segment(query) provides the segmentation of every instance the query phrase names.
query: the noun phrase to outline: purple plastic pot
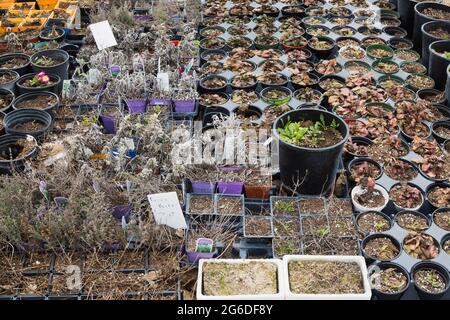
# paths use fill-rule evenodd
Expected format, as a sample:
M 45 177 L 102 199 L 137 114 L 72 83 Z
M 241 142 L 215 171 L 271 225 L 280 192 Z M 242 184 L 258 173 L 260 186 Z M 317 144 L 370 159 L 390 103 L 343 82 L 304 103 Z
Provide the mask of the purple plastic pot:
M 193 252 L 186 251 L 186 255 L 188 259 L 189 263 L 196 263 L 201 259 L 212 259 L 216 253 L 215 251 L 211 252 L 211 253 Z
M 110 67 L 111 74 L 113 77 L 117 77 L 120 73 L 121 69 L 121 67 L 116 65 L 114 65 Z
M 155 99 L 151 99 L 149 104 L 152 105 L 157 105 L 170 106 L 171 104 L 171 100 L 169 99 L 153 98 Z
M 211 194 L 209 193 L 214 193 L 216 188 L 217 183 L 215 182 L 191 182 L 192 186 L 192 189 L 193 193 L 206 193 Z
M 106 243 L 108 244 L 104 244 L 102 248 L 102 251 L 108 252 L 112 251 L 116 251 L 120 250 L 124 248 L 123 244 L 119 243 L 111 243 L 113 244 Z
M 244 183 L 242 182 L 218 182 L 218 189 L 219 193 L 226 194 L 242 194 Z
M 174 102 L 175 112 L 193 112 L 195 111 L 195 107 L 196 101 L 194 100 L 175 100 L 174 99 L 173 104 Z
M 112 208 L 112 214 L 114 218 L 118 220 L 122 220 L 122 217 L 125 217 L 126 221 L 128 221 L 128 218 L 131 213 L 131 206 L 129 205 L 117 205 Z
M 223 171 L 230 172 L 234 172 L 243 170 L 243 167 L 241 166 L 237 166 L 238 165 L 234 166 L 219 166 L 219 169 Z
M 146 112 L 147 100 L 127 100 L 126 103 L 130 114 L 144 113 Z
M 152 17 L 149 15 L 135 15 L 134 18 L 135 20 L 142 21 L 150 21 Z
M 104 115 L 100 115 L 100 120 L 104 127 L 107 134 L 115 134 L 116 132 L 116 120 L 114 116 Z

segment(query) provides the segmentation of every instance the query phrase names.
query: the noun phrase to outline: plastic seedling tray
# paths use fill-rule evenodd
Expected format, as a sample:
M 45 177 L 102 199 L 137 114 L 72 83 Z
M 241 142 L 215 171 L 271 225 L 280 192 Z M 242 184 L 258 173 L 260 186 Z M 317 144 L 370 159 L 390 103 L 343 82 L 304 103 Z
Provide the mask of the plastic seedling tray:
M 283 300 L 285 291 L 284 286 L 284 277 L 282 269 L 282 261 L 278 259 L 255 259 L 257 260 L 249 259 L 245 260 L 241 259 L 215 259 L 211 260 L 200 260 L 199 262 L 197 282 L 197 286 L 196 290 L 197 294 L 197 300 Z M 275 294 L 267 294 L 245 295 L 212 296 L 208 296 L 203 294 L 203 268 L 206 263 L 223 263 L 237 265 L 245 263 L 254 262 L 261 262 L 261 261 L 275 264 L 277 268 L 277 272 L 278 292 Z
M 289 255 L 283 257 L 283 262 L 284 284 L 286 300 L 370 300 L 372 294 L 368 278 L 368 274 L 366 264 L 364 258 L 360 256 L 321 256 Z M 364 293 L 360 294 L 294 294 L 290 289 L 288 264 L 292 261 L 318 261 L 341 262 L 349 262 L 357 263 L 361 270 L 364 286 Z

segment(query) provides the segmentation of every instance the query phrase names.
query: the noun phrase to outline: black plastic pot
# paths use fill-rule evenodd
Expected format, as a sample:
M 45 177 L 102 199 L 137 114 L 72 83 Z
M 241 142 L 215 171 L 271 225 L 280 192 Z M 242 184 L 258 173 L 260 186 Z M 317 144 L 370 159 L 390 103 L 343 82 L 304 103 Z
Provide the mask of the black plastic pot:
M 322 40 L 326 41 L 331 44 L 332 44 L 332 47 L 329 49 L 316 49 L 310 46 L 310 41 L 308 41 L 308 47 L 311 52 L 318 58 L 316 59 L 322 60 L 327 59 L 330 55 L 334 48 L 336 44 L 334 40 L 328 37 L 317 37 L 318 39 L 322 41 Z
M 430 54 L 429 59 L 429 64 L 428 73 L 435 81 L 437 89 L 444 90 L 447 79 L 447 70 L 450 64 L 450 59 L 440 54 L 446 51 L 450 53 L 450 40 L 440 40 L 430 44 L 429 49 Z
M 15 107 L 19 104 L 24 101 L 32 100 L 40 96 L 53 96 L 56 100 L 55 104 L 52 105 L 44 109 L 41 110 L 43 110 L 50 113 L 51 115 L 53 110 L 59 107 L 59 103 L 60 103 L 58 95 L 52 92 L 47 92 L 45 91 L 36 93 L 35 92 L 23 94 L 16 98 L 12 106 L 14 110 L 24 110 L 20 108 Z
M 48 35 L 52 30 L 51 26 L 50 28 L 45 28 L 40 32 L 39 37 L 41 39 L 44 41 L 52 41 L 61 42 L 64 40 L 65 32 L 64 28 L 60 27 L 55 27 L 55 29 L 58 33 L 58 36 L 55 38 L 49 38 Z
M 429 63 L 429 45 L 435 41 L 444 40 L 433 35 L 429 32 L 440 28 L 444 29 L 450 32 L 450 21 L 431 21 L 422 25 L 421 29 L 422 37 L 422 62 L 428 69 Z
M 414 45 L 412 41 L 408 39 L 402 38 L 392 38 L 388 41 L 388 45 L 395 50 L 400 49 L 404 49 L 408 50 L 413 48 Z
M 393 293 L 389 293 L 383 292 L 373 287 L 372 286 L 372 290 L 373 294 L 381 300 L 399 300 L 402 296 L 408 289 L 410 285 L 411 281 L 408 271 L 403 267 L 397 263 L 389 262 L 382 262 L 374 264 L 368 269 L 369 277 L 378 271 L 382 271 L 391 268 L 397 269 L 399 271 L 406 277 L 407 281 L 406 287 L 397 292 Z
M 9 70 L 17 72 L 20 76 L 21 76 L 30 72 L 31 71 L 30 64 L 30 56 L 27 55 L 22 53 L 9 53 L 11 54 L 7 54 L 0 56 L 0 64 L 8 61 L 17 57 L 23 58 L 29 61 L 28 62 L 27 64 L 23 66 L 18 68 L 14 68 L 10 69 L 0 68 L 0 70 Z
M 206 50 L 205 52 L 204 50 L 200 56 L 200 65 L 202 65 L 207 62 L 208 62 L 205 58 L 206 55 L 213 53 L 215 53 L 223 55 L 223 59 L 226 59 L 227 57 L 227 53 L 223 50 Z
M 258 83 L 257 79 L 254 84 L 246 86 L 240 87 L 232 84 L 233 79 L 234 77 L 230 80 L 230 85 L 233 90 L 240 90 L 251 91 L 255 91 Z
M 224 77 L 219 75 L 210 75 L 205 77 L 199 81 L 199 86 L 201 90 L 201 92 L 208 93 L 220 93 L 220 92 L 224 93 L 226 90 L 228 84 L 228 80 Z M 210 88 L 206 87 L 203 85 L 204 81 L 211 79 L 212 78 L 219 78 L 225 81 L 225 85 L 215 88 Z
M 432 126 L 432 134 L 438 143 L 442 143 L 449 139 L 445 137 L 443 137 L 435 132 L 435 129 L 442 127 L 448 128 L 450 131 L 450 121 L 446 120 L 448 121 L 436 121 Z
M 442 91 L 440 91 L 436 89 L 422 89 L 417 92 L 417 97 L 420 99 L 426 100 L 423 98 L 426 97 L 428 95 L 435 95 L 442 94 Z M 441 100 L 438 101 L 433 103 L 435 105 L 440 105 L 445 108 L 443 105 L 444 105 L 446 101 L 446 99 L 445 95 L 444 95 Z M 449 114 L 450 110 L 447 110 L 447 114 L 448 112 Z
M 362 137 L 353 136 L 350 138 L 352 142 L 358 144 L 358 145 L 362 145 L 369 146 L 373 144 L 373 141 L 368 138 Z M 344 151 L 344 158 L 346 161 L 350 161 L 355 158 L 362 157 L 348 151 Z
M 0 76 L 4 74 L 9 74 L 14 76 L 14 80 L 11 81 L 3 84 L 0 84 L 0 89 L 5 89 L 15 92 L 15 86 L 17 81 L 19 80 L 20 76 L 16 71 L 8 70 L 0 70 Z
M 67 52 L 70 55 L 68 56 L 76 57 L 80 49 L 81 48 L 77 45 L 68 43 L 68 44 L 63 43 L 59 48 L 60 49 Z M 72 59 L 70 59 L 70 62 L 72 62 Z
M 12 98 L 11 101 L 8 106 L 1 109 L 0 108 L 0 112 L 5 113 L 6 113 L 11 110 L 10 109 L 12 106 L 14 102 L 15 95 L 14 94 L 11 90 L 0 88 L 0 96 L 9 95 L 11 95 Z
M 25 160 L 29 159 L 35 156 L 37 152 L 37 143 L 34 137 L 30 136 L 22 135 L 15 135 L 7 134 L 0 137 L 0 172 L 8 173 L 14 170 L 20 171 L 24 168 L 24 164 Z M 18 148 L 16 142 L 22 139 L 29 139 L 34 141 L 35 147 L 28 153 L 19 158 L 11 160 L 2 160 L 4 159 L 8 159 L 11 155 L 16 156 L 21 153 L 21 149 Z
M 421 261 L 414 265 L 411 270 L 411 275 L 412 281 L 418 294 L 421 299 L 428 300 L 436 300 L 441 298 L 447 292 L 449 288 L 450 276 L 448 271 L 440 264 L 436 262 L 426 261 Z M 415 273 L 422 269 L 432 269 L 438 271 L 439 273 L 444 279 L 446 283 L 446 287 L 442 292 L 434 294 L 425 291 L 418 286 L 415 280 Z
M 34 73 L 38 73 L 44 70 L 46 74 L 54 74 L 59 76 L 63 80 L 68 79 L 69 55 L 66 51 L 58 49 L 53 49 L 49 50 L 44 50 L 36 53 L 31 56 L 31 63 Z M 36 65 L 36 60 L 44 56 L 46 56 L 54 59 L 58 59 L 63 61 L 57 65 L 49 67 L 45 67 Z M 61 82 L 61 88 L 62 86 L 62 80 Z
M 430 21 L 439 21 L 438 19 L 432 18 L 427 16 L 422 13 L 424 9 L 429 8 L 433 8 L 442 10 L 450 12 L 450 6 L 439 3 L 431 2 L 422 2 L 416 4 L 414 8 L 414 22 L 413 39 L 414 45 L 417 51 L 421 52 L 422 48 L 422 25 Z
M 37 139 L 42 136 L 49 131 L 52 124 L 52 119 L 51 115 L 47 112 L 42 110 L 30 109 L 24 109 L 20 110 L 15 110 L 6 115 L 4 119 L 4 126 L 6 133 L 11 134 L 27 134 L 32 136 Z M 15 129 L 16 126 L 22 123 L 28 122 L 33 120 L 44 124 L 45 126 L 41 129 L 37 131 L 31 132 L 25 132 Z
M 380 173 L 375 179 L 376 180 L 377 180 L 381 177 L 383 173 L 383 169 L 380 164 L 376 161 L 370 158 L 366 157 L 358 157 L 354 159 L 348 164 L 348 170 L 351 174 L 351 169 L 356 165 L 361 163 L 366 162 L 370 163 L 374 165 L 379 169 Z
M 361 248 L 363 255 L 366 260 L 367 263 L 370 264 L 376 261 L 386 262 L 394 260 L 400 256 L 402 249 L 402 248 L 399 242 L 392 236 L 388 234 L 380 233 L 372 233 L 374 234 L 370 234 L 363 239 L 361 243 Z M 390 260 L 386 260 L 384 261 L 378 260 L 374 257 L 372 257 L 366 254 L 365 249 L 367 243 L 371 240 L 377 238 L 389 238 L 393 243 L 399 250 L 399 252 L 396 257 Z
M 403 38 L 407 36 L 407 30 L 401 27 L 388 26 L 383 28 L 383 32 L 391 36 L 399 38 Z
M 288 112 L 277 118 L 273 126 L 273 134 L 278 139 L 280 176 L 285 187 L 301 194 L 314 195 L 328 194 L 333 184 L 337 171 L 344 145 L 349 137 L 349 129 L 346 123 L 339 117 L 327 111 L 311 109 L 301 109 Z M 322 114 L 327 125 L 334 120 L 339 124 L 338 129 L 344 138 L 338 144 L 325 148 L 309 148 L 299 147 L 281 140 L 277 129 L 283 126 L 289 120 L 293 122 L 301 120 L 310 120 L 314 122 L 319 121 Z M 298 186 L 296 182 L 302 182 Z
M 203 120 L 203 127 L 205 127 L 212 123 L 213 121 L 214 116 L 230 116 L 230 111 L 224 107 L 216 106 L 218 107 L 210 107 L 206 108 L 204 113 Z
M 434 188 L 439 187 L 444 188 L 448 188 L 450 187 L 450 183 L 445 182 L 445 180 L 440 181 L 436 180 L 433 181 L 437 181 L 431 184 L 427 187 L 425 191 L 428 202 L 433 211 L 441 208 L 444 206 L 438 206 L 430 200 L 429 194 Z
M 27 87 L 22 85 L 22 83 L 26 80 L 31 79 L 36 75 L 33 73 L 29 74 L 27 74 L 21 77 L 17 80 L 16 85 L 17 90 L 20 95 L 27 93 L 47 91 L 52 92 L 58 95 L 61 93 L 62 89 L 61 83 L 62 83 L 61 79 L 59 76 L 52 74 L 47 74 L 50 78 L 50 80 L 54 82 L 52 85 L 44 87 Z

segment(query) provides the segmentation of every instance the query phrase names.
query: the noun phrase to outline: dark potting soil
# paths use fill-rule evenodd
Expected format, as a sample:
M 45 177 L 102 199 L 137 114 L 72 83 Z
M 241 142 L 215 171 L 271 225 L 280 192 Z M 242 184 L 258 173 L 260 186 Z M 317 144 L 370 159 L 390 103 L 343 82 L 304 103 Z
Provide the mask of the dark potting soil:
M 286 219 L 280 218 L 274 218 L 273 222 L 274 228 L 274 233 L 276 237 L 298 237 L 300 233 L 300 223 L 299 219 L 294 218 L 290 219 L 290 218 Z
M 0 109 L 2 109 L 8 107 L 11 103 L 13 99 L 13 96 L 10 94 L 1 94 L 0 97 Z
M 357 156 L 364 157 L 368 155 L 368 146 L 364 144 L 362 144 L 347 142 L 344 147 L 345 151 L 349 153 L 353 154 Z
M 20 57 L 16 57 L 11 59 L 10 59 L 2 63 L 0 63 L 0 68 L 9 69 L 14 69 L 19 68 L 25 66 L 28 62 L 28 60 L 24 58 Z
M 418 188 L 404 184 L 400 184 L 391 189 L 389 193 L 390 198 L 397 206 L 410 209 L 414 208 L 418 206 L 422 203 L 423 199 L 421 192 Z
M 450 187 L 444 187 L 436 186 L 438 187 L 434 187 L 430 192 L 429 190 L 428 197 L 429 201 L 435 206 L 439 208 L 450 207 Z
M 445 93 L 443 92 L 439 92 L 441 93 L 431 93 L 422 95 L 422 99 L 432 103 L 437 103 L 441 102 L 444 97 L 445 97 Z M 435 108 L 434 107 L 435 111 L 439 112 L 439 110 Z M 442 117 L 443 117 L 442 113 L 441 116 Z
M 385 199 L 381 191 L 374 189 L 367 189 L 366 191 L 360 194 L 355 196 L 355 200 L 361 205 L 368 208 L 374 208 L 381 207 L 385 203 Z
M 15 145 L 9 145 L 8 147 L 0 149 L 0 159 L 3 160 L 8 160 L 19 159 L 24 157 L 32 151 L 35 146 L 33 141 L 24 139 L 21 139 L 17 141 Z
M 341 141 L 343 137 L 339 130 L 331 127 L 326 127 L 317 132 L 313 133 L 309 131 L 302 136 L 304 137 L 299 140 L 293 139 L 288 135 L 285 134 L 281 131 L 280 138 L 283 140 L 301 147 L 312 148 L 323 148 L 335 145 Z M 314 127 L 314 122 L 310 121 L 299 122 L 301 128 L 309 128 Z
M 281 215 L 298 216 L 299 215 L 298 206 L 297 200 L 276 200 L 273 207 L 273 215 Z
M 300 241 L 298 237 L 286 238 L 281 238 L 277 237 L 273 239 L 274 248 L 274 252 L 275 256 L 280 257 L 281 257 L 285 255 L 292 255 L 299 254 L 301 253 L 301 249 Z
M 45 124 L 39 121 L 35 120 L 32 121 L 30 121 L 18 124 L 13 128 L 17 130 L 17 131 L 24 132 L 35 132 L 45 127 Z
M 395 142 L 390 141 L 390 139 L 386 139 L 373 144 L 373 145 L 369 146 L 368 151 L 369 156 L 373 159 L 378 162 L 384 163 L 388 159 L 393 157 L 397 158 L 405 156 L 408 152 L 407 148 L 401 142 L 401 141 L 396 139 Z
M 419 123 L 417 123 L 413 125 L 410 123 L 406 123 L 406 122 L 402 124 L 402 128 L 405 134 L 406 133 L 408 136 L 413 137 L 419 137 L 424 138 L 428 136 L 429 132 L 428 128 L 425 124 Z
M 302 230 L 304 235 L 309 235 L 317 237 L 324 237 L 328 235 L 330 231 L 330 228 L 327 220 L 325 216 L 320 216 L 322 217 L 306 217 L 301 220 L 302 226 Z
M 323 200 L 319 198 L 315 198 L 317 199 L 302 199 L 299 201 L 300 209 L 301 214 L 323 214 L 325 213 L 325 209 Z
M 246 235 L 251 236 L 259 236 L 264 237 L 271 236 L 272 234 L 272 228 L 270 220 L 264 217 L 253 216 L 247 216 L 245 219 L 245 231 Z
M 423 217 L 416 214 L 406 212 L 401 214 L 397 215 L 396 220 L 397 223 L 400 227 L 409 231 L 419 232 L 427 230 L 429 226 L 428 225 L 428 220 Z
M 390 293 L 390 294 L 402 291 L 406 287 L 408 283 L 407 278 L 401 271 L 393 267 L 394 268 L 388 268 L 375 273 L 371 275 L 370 280 L 371 284 L 373 284 L 375 289 L 385 293 Z
M 447 140 L 448 139 L 450 139 L 450 128 L 442 126 L 440 126 L 434 129 L 435 133 L 439 135 L 441 137 Z
M 450 20 L 450 12 L 448 11 L 443 10 L 434 8 L 426 8 L 421 12 L 425 15 L 431 18 L 442 20 Z
M 365 234 L 382 232 L 386 231 L 390 229 L 390 222 L 386 218 L 375 212 L 368 212 L 359 216 L 357 223 L 359 231 Z
M 311 261 L 290 261 L 288 265 L 289 281 L 291 292 L 298 294 L 356 294 L 364 292 L 363 278 L 360 267 L 357 263 L 339 262 Z
M 242 212 L 242 198 L 238 197 L 219 197 L 217 205 L 217 212 L 218 214 L 231 215 L 240 215 Z
M 441 228 L 447 231 L 450 231 L 450 209 L 447 210 L 439 212 L 436 212 L 434 216 L 434 222 Z
M 190 214 L 212 214 L 214 211 L 214 207 L 213 198 L 209 196 L 198 196 L 200 197 L 195 196 L 197 197 L 192 197 L 190 198 L 189 211 Z
M 62 63 L 63 61 L 63 60 L 59 58 L 55 58 L 44 56 L 43 56 L 36 59 L 35 58 L 34 63 L 39 66 L 46 67 L 50 67 L 58 65 Z
M 430 293 L 435 294 L 442 292 L 446 288 L 446 284 L 445 280 L 441 274 L 437 270 L 425 268 L 423 269 L 417 270 L 413 276 L 415 282 L 417 286 L 426 292 Z
M 21 109 L 38 109 L 43 110 L 54 105 L 57 101 L 57 100 L 54 96 L 50 95 L 42 95 L 35 97 L 34 98 L 19 102 L 20 103 L 16 104 L 16 108 Z
M 399 253 L 400 249 L 394 244 L 390 238 L 384 237 L 377 237 L 368 241 L 363 249 L 367 256 L 379 260 L 385 261 L 394 259 Z
M 369 177 L 375 179 L 381 174 L 381 169 L 373 163 L 367 161 L 363 161 L 363 162 L 353 165 L 351 169 L 351 178 L 355 181 L 359 181 L 363 178 L 365 177 Z
M 409 181 L 414 179 L 418 174 L 412 165 L 411 165 L 406 162 L 397 159 L 393 159 L 393 160 L 388 162 L 384 167 L 384 171 L 387 175 L 389 177 L 395 180 L 400 181 Z
M 439 253 L 439 247 L 437 246 L 434 238 L 428 234 L 422 233 L 410 232 L 405 238 L 403 242 L 403 247 L 405 252 L 414 258 L 423 260 L 428 259 L 432 259 L 436 257 Z
M 449 40 L 450 38 L 450 32 L 446 29 L 440 28 L 438 28 L 434 30 L 431 30 L 427 33 L 429 33 L 436 37 L 440 39 L 447 40 Z
M 5 84 L 15 80 L 16 78 L 17 77 L 13 74 L 9 73 L 5 73 L 0 76 L 0 84 Z
M 351 200 L 347 199 L 332 198 L 329 202 L 328 207 L 328 216 L 330 219 L 336 217 L 351 217 L 353 214 L 353 209 Z
M 350 217 L 339 217 L 337 218 L 329 219 L 330 232 L 330 236 L 335 237 L 354 237 L 356 234 L 355 225 L 354 227 L 353 219 Z

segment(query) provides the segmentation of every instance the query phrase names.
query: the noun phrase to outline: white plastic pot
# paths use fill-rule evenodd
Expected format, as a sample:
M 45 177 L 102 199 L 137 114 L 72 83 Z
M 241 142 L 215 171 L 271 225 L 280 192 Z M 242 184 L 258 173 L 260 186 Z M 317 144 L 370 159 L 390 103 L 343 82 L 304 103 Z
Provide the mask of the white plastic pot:
M 384 197 L 385 201 L 383 205 L 379 207 L 375 207 L 371 208 L 360 205 L 357 201 L 354 200 L 355 196 L 359 195 L 364 192 L 360 185 L 354 187 L 351 192 L 351 198 L 353 205 L 356 210 L 357 211 L 363 213 L 363 212 L 374 211 L 382 211 L 386 206 L 388 204 L 389 198 L 388 192 L 384 188 L 377 184 L 376 183 L 375 188 L 375 189 L 380 191 Z
M 278 259 L 200 259 L 198 267 L 198 274 L 197 281 L 196 296 L 197 300 L 283 300 L 285 291 L 284 288 L 284 280 L 282 260 Z M 274 294 L 243 295 L 214 296 L 208 296 L 203 294 L 203 268 L 204 264 L 209 263 L 218 263 L 239 264 L 248 263 L 250 262 L 271 262 L 277 266 L 277 271 L 278 293 Z
M 368 272 L 364 257 L 358 256 L 337 256 L 293 255 L 287 255 L 283 257 L 284 282 L 285 291 L 285 299 L 288 300 L 370 300 L 372 293 L 368 278 Z M 289 275 L 288 265 L 290 261 L 317 261 L 357 263 L 361 270 L 364 289 L 364 293 L 358 294 L 298 294 L 290 292 Z

